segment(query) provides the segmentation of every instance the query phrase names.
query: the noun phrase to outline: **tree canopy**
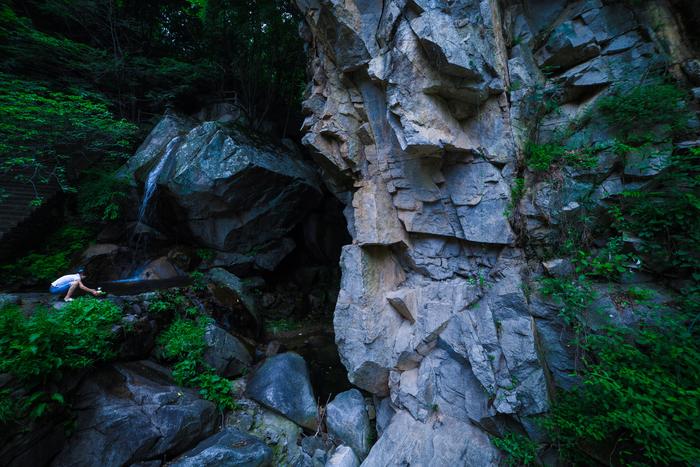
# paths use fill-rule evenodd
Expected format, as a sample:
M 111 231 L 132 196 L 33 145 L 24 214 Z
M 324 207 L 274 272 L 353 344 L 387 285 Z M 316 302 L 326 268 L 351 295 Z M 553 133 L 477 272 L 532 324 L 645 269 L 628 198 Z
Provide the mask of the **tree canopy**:
M 169 107 L 191 113 L 210 102 L 233 101 L 243 109 L 251 126 L 257 127 L 265 120 L 277 121 L 285 131 L 298 112 L 304 79 L 305 59 L 302 42 L 298 35 L 298 13 L 287 0 L 0 0 L 0 133 L 3 143 L 0 147 L 0 170 L 37 183 L 56 182 L 68 189 L 71 170 L 77 158 L 99 160 L 119 158 L 129 154 L 157 116 Z

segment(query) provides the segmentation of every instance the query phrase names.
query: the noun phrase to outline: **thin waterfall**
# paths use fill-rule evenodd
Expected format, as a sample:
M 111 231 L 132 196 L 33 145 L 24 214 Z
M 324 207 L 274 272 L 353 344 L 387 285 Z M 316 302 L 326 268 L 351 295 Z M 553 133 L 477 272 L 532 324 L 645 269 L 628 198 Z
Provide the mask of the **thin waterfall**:
M 137 222 L 141 223 L 145 221 L 145 217 L 147 213 L 148 204 L 156 189 L 157 185 L 157 181 L 160 174 L 171 155 L 178 146 L 181 139 L 179 136 L 170 141 L 167 146 L 163 155 L 160 160 L 156 165 L 149 173 L 145 186 L 143 198 L 138 213 Z
M 153 196 L 157 188 L 157 182 L 161 173 L 169 159 L 179 146 L 182 138 L 179 136 L 172 139 L 167 145 L 163 154 L 158 162 L 149 173 L 145 184 L 143 197 L 138 211 L 137 222 L 134 230 L 131 235 L 129 242 L 132 247 L 132 268 L 143 262 L 143 258 L 139 260 L 140 256 L 139 253 L 147 249 L 147 236 L 141 235 L 139 231 L 139 226 L 146 223 L 147 219 L 149 203 Z M 122 279 L 118 282 L 131 282 L 140 280 L 141 267 L 137 267 L 128 278 Z

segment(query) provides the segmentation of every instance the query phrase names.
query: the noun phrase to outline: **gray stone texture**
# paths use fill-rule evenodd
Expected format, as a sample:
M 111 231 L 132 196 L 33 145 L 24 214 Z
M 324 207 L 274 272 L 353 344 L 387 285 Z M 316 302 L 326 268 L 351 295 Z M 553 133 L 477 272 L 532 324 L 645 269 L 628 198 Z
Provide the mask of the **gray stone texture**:
M 218 251 L 247 256 L 251 251 L 279 249 L 286 234 L 316 205 L 320 192 L 318 176 L 314 167 L 303 161 L 298 153 L 287 147 L 252 138 L 231 126 L 216 121 L 198 122 L 169 113 L 155 127 L 142 145 L 121 172 L 136 184 L 142 184 L 153 167 L 163 159 L 165 164 L 157 179 L 158 189 L 164 191 L 175 203 L 179 209 L 179 218 L 157 219 L 171 227 L 191 233 L 201 244 Z M 255 263 L 262 270 L 276 266 L 269 259 Z M 234 265 L 243 259 L 232 258 Z
M 368 454 L 373 436 L 364 398 L 358 389 L 352 389 L 337 395 L 326 407 L 326 423 L 329 433 L 337 439 L 351 448 L 360 460 L 364 459 Z
M 174 386 L 167 369 L 147 361 L 141 361 L 114 365 L 99 371 L 87 378 L 78 389 L 73 407 L 78 415 L 76 429 L 51 465 L 56 467 L 101 466 L 122 466 L 140 461 L 179 454 L 216 431 L 216 406 L 211 402 L 200 399 L 194 390 Z
M 298 0 L 309 33 L 312 77 L 305 101 L 304 143 L 314 154 L 336 195 L 345 201 L 353 242 L 342 250 L 342 280 L 334 316 L 337 346 L 352 383 L 375 396 L 379 438 L 362 465 L 497 465 L 501 458 L 486 434 L 500 431 L 505 420 L 535 434 L 531 420 L 546 412 L 555 386 L 569 388 L 578 382 L 569 375 L 576 365 L 557 306 L 536 294 L 537 280 L 544 274 L 561 278 L 574 270 L 566 260 L 528 262 L 531 251 L 544 252 L 561 230 L 581 216 L 589 203 L 601 211 L 625 190 L 642 185 L 664 170 L 669 149 L 656 141 L 651 157 L 622 163 L 611 142 L 613 138 L 601 117 L 587 118 L 596 101 L 617 86 L 628 87 L 661 68 L 665 60 L 659 48 L 660 40 L 624 2 L 533 0 L 518 2 L 448 2 L 391 0 L 383 3 L 358 1 Z M 581 128 L 563 141 L 567 148 L 589 147 L 598 162 L 591 167 L 558 165 L 552 177 L 525 170 L 523 197 L 517 204 L 511 198 L 526 141 L 534 136 L 546 142 L 569 121 L 581 122 Z M 691 80 L 700 75 L 695 57 L 675 57 Z M 557 100 L 558 110 L 542 115 L 539 109 L 544 97 Z M 526 253 L 516 247 L 516 227 L 530 248 Z
M 175 467 L 263 467 L 272 466 L 272 450 L 264 443 L 256 438 L 229 427 L 213 436 L 202 441 L 195 447 L 168 465 Z
M 301 356 L 291 351 L 268 358 L 253 372 L 248 381 L 246 389 L 246 396 L 279 413 L 303 427 L 315 430 L 317 426 L 317 407 L 310 381 L 307 365 Z

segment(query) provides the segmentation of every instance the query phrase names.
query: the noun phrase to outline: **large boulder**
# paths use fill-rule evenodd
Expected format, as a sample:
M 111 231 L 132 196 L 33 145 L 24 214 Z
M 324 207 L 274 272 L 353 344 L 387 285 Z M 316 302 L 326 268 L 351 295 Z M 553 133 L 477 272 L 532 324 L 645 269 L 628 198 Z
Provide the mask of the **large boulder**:
M 85 380 L 77 390 L 73 407 L 78 414 L 76 429 L 52 464 L 56 467 L 122 466 L 145 460 L 180 454 L 198 441 L 210 435 L 215 431 L 217 419 L 215 404 L 199 398 L 195 391 L 174 386 L 167 369 L 148 361 L 141 361 L 114 365 L 97 372 Z
M 249 397 L 265 406 L 278 412 L 303 427 L 310 429 L 317 429 L 317 407 L 310 381 L 307 365 L 301 356 L 292 352 L 287 352 L 267 359 L 251 376 L 246 387 L 246 393 Z
M 359 467 L 360 463 L 354 451 L 349 446 L 339 445 L 332 453 L 326 462 L 324 467 Z
M 359 459 L 364 459 L 367 455 L 371 446 L 372 432 L 364 398 L 358 389 L 352 389 L 337 395 L 334 400 L 326 406 L 326 422 L 329 433 L 345 444 L 351 447 Z
M 156 213 L 147 219 L 191 233 L 200 243 L 216 250 L 246 254 L 260 249 L 283 238 L 316 204 L 320 190 L 315 169 L 303 161 L 298 153 L 291 148 L 252 138 L 242 132 L 217 122 L 199 123 L 169 113 L 155 128 L 122 172 L 142 183 L 147 179 L 151 170 L 156 167 L 161 168 L 156 180 L 159 187 L 164 189 L 177 207 L 178 216 L 173 216 L 166 212 Z
M 208 285 L 216 300 L 223 306 L 234 312 L 236 312 L 244 318 L 242 322 L 249 322 L 259 329 L 262 325 L 258 310 L 258 301 L 252 290 L 237 276 L 222 268 L 213 268 L 208 272 L 207 277 Z
M 240 375 L 252 362 L 252 358 L 248 350 L 241 341 L 218 326 L 211 324 L 206 329 L 204 337 L 206 348 L 204 355 L 204 361 L 213 368 L 219 374 L 226 377 L 234 377 Z
M 229 427 L 199 443 L 197 446 L 168 465 L 172 467 L 261 467 L 271 465 L 272 450 L 259 439 Z

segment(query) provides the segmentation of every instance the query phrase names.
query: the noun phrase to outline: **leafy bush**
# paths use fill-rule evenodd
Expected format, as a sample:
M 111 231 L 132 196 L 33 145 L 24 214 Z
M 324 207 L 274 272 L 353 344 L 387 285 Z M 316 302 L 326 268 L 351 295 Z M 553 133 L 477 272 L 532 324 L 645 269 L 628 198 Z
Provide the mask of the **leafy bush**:
M 159 314 L 166 313 L 173 313 L 181 310 L 183 306 L 185 306 L 187 301 L 186 298 L 179 289 L 170 289 L 158 293 L 157 299 L 151 300 L 148 304 L 148 312 Z
M 618 279 L 620 275 L 628 271 L 630 267 L 637 260 L 633 254 L 622 252 L 623 241 L 622 237 L 615 237 L 610 239 L 604 248 L 600 249 L 596 255 L 592 255 L 587 251 L 579 250 L 575 259 L 576 269 L 579 274 L 585 274 L 590 277 L 600 277 L 612 280 Z
M 664 323 L 644 323 L 640 330 L 623 329 L 609 330 L 602 334 L 589 336 L 584 345 L 589 357 L 583 376 L 583 385 L 576 389 L 559 395 L 544 425 L 567 456 L 572 457 L 579 452 L 602 455 L 622 465 L 665 464 L 695 465 L 700 459 L 700 354 L 697 336 L 692 335 L 683 324 L 666 317 Z
M 508 432 L 501 438 L 492 438 L 492 443 L 499 449 L 505 452 L 507 456 L 505 460 L 506 465 L 511 466 L 526 466 L 536 464 L 538 445 L 524 435 L 512 432 Z
M 128 198 L 129 185 L 127 180 L 118 176 L 110 170 L 83 172 L 83 179 L 77 192 L 78 208 L 82 221 L 90 223 L 98 223 L 104 221 L 113 221 L 120 218 Z
M 575 278 L 545 278 L 540 281 L 540 291 L 545 295 L 560 301 L 563 306 L 560 312 L 560 316 L 567 325 L 578 326 L 581 317 L 596 297 L 595 293 L 590 282 L 585 276 Z
M 700 149 L 695 149 L 685 153 L 680 153 L 671 157 L 668 168 L 661 174 L 656 177 L 657 182 L 655 190 L 633 190 L 625 192 L 619 206 L 619 228 L 626 230 L 642 240 L 641 252 L 659 271 L 672 270 L 676 273 L 684 273 L 691 274 L 700 272 L 700 251 L 697 247 L 700 243 Z
M 84 227 L 69 224 L 48 237 L 43 249 L 29 253 L 12 264 L 4 265 L 0 267 L 6 282 L 10 283 L 22 280 L 38 281 L 47 282 L 55 279 L 66 272 L 70 266 L 73 255 L 85 248 L 92 237 L 92 232 Z
M 556 142 L 551 142 L 542 144 L 538 144 L 533 142 L 528 142 L 525 149 L 526 163 L 531 170 L 541 172 L 549 170 L 555 163 L 560 161 L 566 164 L 578 167 L 587 168 L 594 167 L 597 163 L 598 159 L 596 155 L 599 148 L 596 146 L 586 148 L 580 147 L 570 148 Z
M 530 141 L 526 146 L 525 152 L 528 166 L 531 170 L 538 171 L 547 171 L 555 161 L 561 158 L 564 154 L 565 148 L 559 144 L 553 143 L 538 144 Z
M 188 358 L 193 359 L 197 359 L 201 357 L 205 349 L 204 338 L 206 322 L 203 318 L 196 322 L 191 320 L 181 318 L 177 318 L 170 326 L 169 328 L 159 335 L 158 340 L 161 347 L 161 355 L 165 358 L 171 360 L 179 359 L 183 360 Z
M 173 366 L 173 376 L 177 383 L 197 388 L 202 397 L 216 403 L 220 409 L 235 409 L 235 402 L 231 393 L 231 382 L 227 379 L 216 374 L 203 360 L 203 356 L 206 349 L 204 335 L 208 320 L 202 317 L 196 321 L 179 317 L 158 337 L 161 357 L 175 362 Z
M 649 137 L 648 133 L 653 130 L 655 126 L 662 126 L 661 131 L 667 131 L 674 132 L 683 129 L 687 124 L 689 115 L 685 101 L 686 92 L 673 84 L 665 83 L 649 83 L 634 87 L 624 92 L 602 98 L 598 103 L 598 107 L 606 122 L 625 137 L 626 142 L 637 143 L 645 141 Z
M 231 381 L 212 372 L 205 372 L 193 377 L 192 384 L 198 388 L 201 396 L 206 399 L 216 403 L 219 408 L 233 410 L 237 405 L 231 394 Z
M 0 422 L 27 415 L 36 417 L 41 415 L 51 402 L 63 403 L 62 395 L 45 393 L 46 383 L 61 378 L 66 371 L 88 368 L 97 362 L 107 360 L 114 356 L 112 327 L 121 321 L 122 312 L 120 308 L 111 301 L 82 297 L 66 304 L 60 310 L 39 308 L 30 316 L 26 316 L 17 306 L 9 305 L 0 309 L 0 373 L 8 373 L 30 388 L 42 384 L 39 389 L 17 398 L 7 393 L 0 394 Z

